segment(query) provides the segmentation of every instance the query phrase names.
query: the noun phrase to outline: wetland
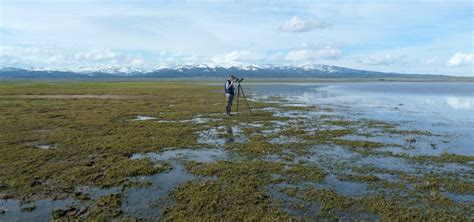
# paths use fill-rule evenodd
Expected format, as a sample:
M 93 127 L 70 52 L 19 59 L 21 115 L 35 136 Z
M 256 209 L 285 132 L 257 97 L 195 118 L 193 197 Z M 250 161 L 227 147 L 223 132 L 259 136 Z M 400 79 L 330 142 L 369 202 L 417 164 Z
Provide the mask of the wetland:
M 148 82 L 0 82 L 0 221 L 113 219 L 124 220 L 366 220 L 372 221 L 411 220 L 474 220 L 474 115 L 474 82 L 433 83 L 429 82 L 287 83 L 249 83 L 244 86 L 254 115 L 249 114 L 241 100 L 239 115 L 224 116 L 225 100 L 220 83 Z

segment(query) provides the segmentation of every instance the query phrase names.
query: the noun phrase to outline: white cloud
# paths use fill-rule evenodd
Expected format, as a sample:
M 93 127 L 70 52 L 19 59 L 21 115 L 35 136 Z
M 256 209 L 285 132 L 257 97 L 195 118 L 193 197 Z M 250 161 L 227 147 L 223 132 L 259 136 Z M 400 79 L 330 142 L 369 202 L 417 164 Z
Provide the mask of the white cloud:
M 472 53 L 459 53 L 459 52 L 455 54 L 448 60 L 448 66 L 465 66 L 472 65 L 474 60 L 474 54 Z
M 462 109 L 463 110 L 470 110 L 471 108 L 472 100 L 471 100 L 467 98 L 449 97 L 446 100 L 447 105 L 448 105 L 452 108 L 458 110 Z
M 40 46 L 10 46 L 0 45 L 0 56 L 1 64 L 4 65 L 19 67 L 25 68 L 25 67 L 48 66 L 54 66 L 57 64 L 63 64 L 69 62 L 61 49 L 56 47 Z
M 296 50 L 290 51 L 284 56 L 285 60 L 290 60 L 295 61 L 302 60 L 306 61 L 310 60 L 325 59 L 336 59 L 341 57 L 341 50 L 333 48 L 327 47 L 326 47 L 319 50 Z
M 24 68 L 34 68 L 57 69 L 62 70 L 71 68 L 86 67 L 92 67 L 113 65 L 118 66 L 133 66 L 135 67 L 148 65 L 143 57 L 134 53 L 119 52 L 108 49 L 95 49 L 89 50 L 85 49 L 63 48 L 55 46 L 47 45 L 39 47 L 35 46 L 5 46 L 0 45 L 0 65 Z
M 324 29 L 328 27 L 328 24 L 323 21 L 319 20 L 309 19 L 311 20 L 303 20 L 296 16 L 294 16 L 289 20 L 285 21 L 280 28 L 281 31 L 288 32 L 306 32 L 318 29 Z
M 405 61 L 405 57 L 403 56 L 395 56 L 387 54 L 385 55 L 371 55 L 363 58 L 358 61 L 361 63 L 367 65 L 389 65 L 397 63 L 404 63 Z

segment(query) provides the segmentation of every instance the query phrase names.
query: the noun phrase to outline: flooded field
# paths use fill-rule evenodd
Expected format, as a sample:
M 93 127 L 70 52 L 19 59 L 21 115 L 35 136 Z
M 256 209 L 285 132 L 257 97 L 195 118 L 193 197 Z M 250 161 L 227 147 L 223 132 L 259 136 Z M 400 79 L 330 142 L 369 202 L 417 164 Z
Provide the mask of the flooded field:
M 0 162 L 6 170 L 0 173 L 0 221 L 98 218 L 109 219 L 181 220 L 185 219 L 208 220 L 270 219 L 275 220 L 299 219 L 316 220 L 474 220 L 474 192 L 474 83 L 375 83 L 251 84 L 244 86 L 250 98 L 254 116 L 242 109 L 237 116 L 223 116 L 224 96 L 214 91 L 221 87 L 202 85 L 187 86 L 185 94 L 181 84 L 157 83 L 121 85 L 117 82 L 98 91 L 113 94 L 126 86 L 133 89 L 129 100 L 117 96 L 100 100 L 92 96 L 73 100 L 61 97 L 29 98 L 21 95 L 46 95 L 44 87 L 29 91 L 17 86 L 13 92 L 1 89 L 0 93 L 9 96 L 0 100 L 2 126 L 4 151 L 10 151 Z M 13 125 L 23 130 L 22 137 L 7 133 Z M 33 124 L 30 115 L 39 115 L 48 119 Z M 90 86 L 83 93 L 91 96 L 96 88 Z M 23 155 L 23 162 L 14 160 Z M 15 177 L 20 171 L 26 176 Z M 56 92 L 64 95 L 71 92 Z M 155 93 L 162 98 L 153 97 Z
M 432 138 L 433 141 L 414 141 L 412 145 L 416 145 L 416 149 L 411 151 L 412 155 L 421 154 L 439 154 L 446 152 L 464 155 L 474 155 L 474 127 L 474 114 L 474 83 L 382 83 L 368 83 L 294 84 L 278 85 L 280 84 L 254 85 L 248 86 L 249 90 L 264 99 L 273 97 L 284 98 L 293 105 L 321 105 L 332 109 L 344 118 L 352 120 L 365 119 L 377 120 L 399 125 L 399 129 L 410 131 L 426 131 L 434 135 L 443 135 L 451 138 L 445 140 Z M 434 150 L 432 144 L 436 147 Z

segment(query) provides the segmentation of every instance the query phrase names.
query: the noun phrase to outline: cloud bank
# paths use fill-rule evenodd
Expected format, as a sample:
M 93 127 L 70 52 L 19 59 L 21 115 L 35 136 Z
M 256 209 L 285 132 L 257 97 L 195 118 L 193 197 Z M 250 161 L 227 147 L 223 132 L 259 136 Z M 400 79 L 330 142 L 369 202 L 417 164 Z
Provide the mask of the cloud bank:
M 142 68 L 167 67 L 184 64 L 240 64 L 244 65 L 257 64 L 289 65 L 307 63 L 318 63 L 385 72 L 418 73 L 474 76 L 472 26 L 474 6 L 470 1 L 375 1 L 367 0 L 338 2 L 326 1 L 268 1 L 263 3 L 258 1 L 137 1 L 129 0 L 111 1 L 45 0 L 41 1 L 21 0 L 1 0 L 0 39 L 0 66 L 12 66 L 20 68 L 39 67 L 47 69 L 63 69 L 92 66 L 130 66 Z
M 472 53 L 455 53 L 448 61 L 448 66 L 466 66 L 473 65 L 474 58 L 474 54 Z

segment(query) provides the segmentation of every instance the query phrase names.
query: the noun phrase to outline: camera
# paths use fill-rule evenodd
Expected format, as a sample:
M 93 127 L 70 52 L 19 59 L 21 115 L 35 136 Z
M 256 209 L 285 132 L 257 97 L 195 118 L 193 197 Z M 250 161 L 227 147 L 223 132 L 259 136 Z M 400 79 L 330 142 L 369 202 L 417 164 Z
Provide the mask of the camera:
M 243 78 L 242 78 L 238 79 L 240 78 L 236 78 L 235 77 L 234 82 L 240 83 L 245 79 Z

